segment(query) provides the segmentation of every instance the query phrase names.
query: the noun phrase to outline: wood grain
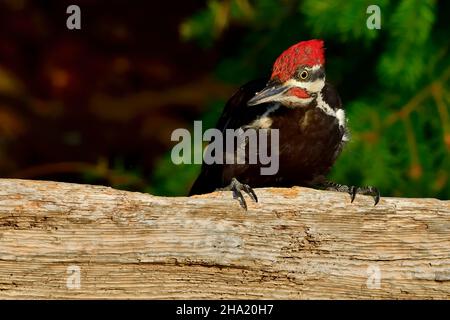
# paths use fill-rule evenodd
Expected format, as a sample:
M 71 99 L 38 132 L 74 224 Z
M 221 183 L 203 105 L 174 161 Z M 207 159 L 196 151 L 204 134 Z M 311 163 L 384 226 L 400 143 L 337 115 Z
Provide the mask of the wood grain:
M 375 208 L 370 197 L 360 196 L 350 205 L 348 195 L 304 188 L 280 189 L 256 189 L 260 202 L 256 204 L 248 201 L 249 210 L 244 212 L 228 191 L 193 197 L 162 197 L 116 190 L 107 187 L 38 181 L 0 179 L 0 299 L 66 298 L 213 299 L 314 299 L 373 299 L 427 299 L 450 298 L 450 201 L 430 199 L 383 198 Z M 75 286 L 68 279 L 73 279 L 72 268 L 80 269 L 80 284 Z

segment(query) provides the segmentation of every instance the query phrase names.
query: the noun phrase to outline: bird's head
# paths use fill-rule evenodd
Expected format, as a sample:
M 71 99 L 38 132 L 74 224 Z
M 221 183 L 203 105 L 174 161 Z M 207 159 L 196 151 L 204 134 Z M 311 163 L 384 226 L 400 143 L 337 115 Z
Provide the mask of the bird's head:
M 249 106 L 270 102 L 278 102 L 291 107 L 300 106 L 307 104 L 315 98 L 325 85 L 325 72 L 324 67 L 325 61 L 323 44 L 323 40 L 311 40 L 300 42 L 290 47 L 279 56 L 274 63 L 271 77 L 265 88 L 248 101 Z

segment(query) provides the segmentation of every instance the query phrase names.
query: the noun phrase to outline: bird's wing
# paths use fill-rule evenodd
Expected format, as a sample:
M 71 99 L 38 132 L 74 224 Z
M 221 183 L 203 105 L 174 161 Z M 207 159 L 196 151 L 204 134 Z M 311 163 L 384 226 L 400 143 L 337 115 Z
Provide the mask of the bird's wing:
M 247 103 L 257 92 L 262 90 L 266 85 L 268 79 L 260 79 L 251 81 L 239 88 L 239 90 L 228 100 L 215 128 L 223 131 L 226 129 L 236 129 L 246 124 L 248 124 L 255 119 L 258 114 L 262 114 L 266 111 L 264 105 L 252 106 L 248 106 Z
M 263 114 L 266 110 L 266 106 L 262 105 L 252 106 L 248 106 L 247 103 L 256 93 L 264 88 L 268 79 L 262 79 L 249 82 L 243 86 L 228 100 L 220 117 L 215 127 L 224 133 L 226 129 L 236 129 L 253 121 L 259 114 Z M 212 164 L 210 165 L 203 163 L 201 171 L 199 176 L 194 183 L 190 191 L 189 195 L 198 194 L 202 194 L 212 192 L 218 188 L 222 187 L 229 182 L 223 181 L 222 172 L 223 166 L 219 164 Z

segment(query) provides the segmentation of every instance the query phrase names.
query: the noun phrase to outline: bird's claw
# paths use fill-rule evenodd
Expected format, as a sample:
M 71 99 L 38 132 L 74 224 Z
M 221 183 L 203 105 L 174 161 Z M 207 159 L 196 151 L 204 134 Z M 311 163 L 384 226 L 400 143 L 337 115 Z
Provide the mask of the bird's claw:
M 358 187 L 356 191 L 357 194 L 368 195 L 372 196 L 374 200 L 374 205 L 375 207 L 378 203 L 380 199 L 380 194 L 379 190 L 375 187 L 371 186 L 367 186 L 365 187 Z
M 246 209 L 247 211 L 247 205 L 243 195 L 242 192 L 243 191 L 248 194 L 253 201 L 258 202 L 258 199 L 255 192 L 253 190 L 249 185 L 241 183 L 235 178 L 233 178 L 228 186 L 218 190 L 225 191 L 232 191 L 233 193 L 233 198 L 238 200 L 242 208 Z
M 379 190 L 375 187 L 372 186 L 360 187 L 351 186 L 343 185 L 331 182 L 329 182 L 325 185 L 325 189 L 328 190 L 336 191 L 341 192 L 346 192 L 350 195 L 351 201 L 352 204 L 357 194 L 365 195 L 369 195 L 373 197 L 374 201 L 374 206 L 376 206 L 379 202 L 380 198 L 380 194 Z
M 349 189 L 349 193 L 351 198 L 351 202 L 352 204 L 356 196 L 357 190 L 358 189 L 354 186 L 351 186 Z

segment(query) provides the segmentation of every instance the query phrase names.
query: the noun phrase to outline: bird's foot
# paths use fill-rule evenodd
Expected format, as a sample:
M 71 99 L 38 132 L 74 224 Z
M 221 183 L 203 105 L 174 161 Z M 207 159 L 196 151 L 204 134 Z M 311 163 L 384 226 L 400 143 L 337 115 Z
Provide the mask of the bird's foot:
M 325 190 L 328 190 L 341 192 L 345 192 L 349 193 L 352 202 L 354 201 L 356 194 L 367 195 L 369 195 L 373 197 L 374 201 L 374 206 L 377 205 L 380 199 L 380 194 L 379 190 L 375 187 L 371 186 L 361 187 L 350 186 L 338 184 L 333 182 L 328 182 L 323 185 Z
M 231 182 L 227 187 L 216 189 L 219 191 L 232 191 L 233 193 L 233 198 L 238 200 L 241 206 L 246 210 L 247 210 L 247 205 L 242 193 L 242 191 L 243 191 L 248 194 L 253 201 L 258 202 L 258 198 L 253 190 L 249 185 L 239 182 L 236 178 L 232 178 Z

